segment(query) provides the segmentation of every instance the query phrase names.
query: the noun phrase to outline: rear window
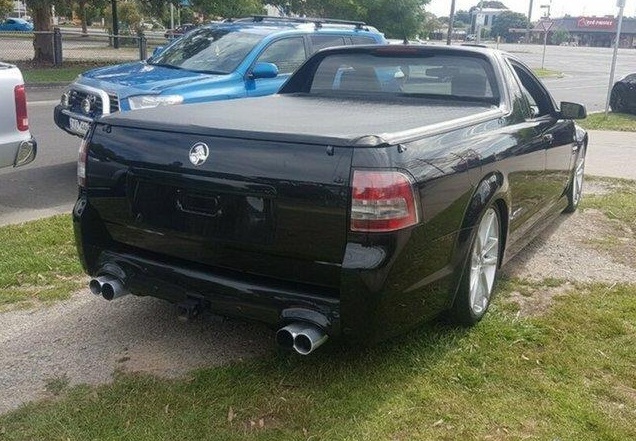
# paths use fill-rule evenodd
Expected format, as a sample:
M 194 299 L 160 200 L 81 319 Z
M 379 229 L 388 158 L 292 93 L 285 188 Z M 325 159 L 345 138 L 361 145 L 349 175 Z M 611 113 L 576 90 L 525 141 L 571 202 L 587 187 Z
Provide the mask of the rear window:
M 335 54 L 324 58 L 316 70 L 309 93 L 320 94 L 392 94 L 414 96 L 426 96 L 447 99 L 458 99 L 488 102 L 494 104 L 499 104 L 499 93 L 492 68 L 489 62 L 481 58 L 465 55 L 455 55 L 424 53 L 406 56 L 378 56 L 366 53 L 356 54 Z

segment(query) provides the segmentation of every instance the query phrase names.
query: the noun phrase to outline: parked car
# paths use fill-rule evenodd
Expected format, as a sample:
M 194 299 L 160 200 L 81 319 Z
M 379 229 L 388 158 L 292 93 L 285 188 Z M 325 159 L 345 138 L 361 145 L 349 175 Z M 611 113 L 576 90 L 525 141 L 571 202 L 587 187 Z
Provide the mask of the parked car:
M 23 19 L 19 18 L 7 18 L 4 22 L 0 24 L 0 31 L 28 32 L 30 32 L 34 30 L 33 24 Z
M 22 74 L 16 66 L 0 62 L 0 108 L 0 168 L 11 166 L 18 167 L 32 162 L 36 157 L 37 145 L 29 130 L 29 124 L 27 110 L 26 93 Z
M 98 119 L 82 144 L 78 169 L 79 195 L 73 214 L 76 239 L 84 270 L 91 275 L 90 290 L 109 300 L 130 293 L 159 297 L 175 303 L 186 317 L 206 308 L 219 314 L 263 321 L 277 329 L 278 344 L 307 355 L 329 337 L 372 340 L 398 334 L 447 310 L 457 322 L 470 325 L 479 321 L 489 308 L 499 268 L 562 211 L 574 211 L 580 203 L 588 135 L 572 121 L 587 116 L 583 105 L 562 102 L 559 108 L 533 71 L 512 55 L 479 47 L 413 46 L 390 45 L 324 49 L 311 57 L 275 96 L 115 114 Z
M 610 97 L 610 105 L 613 112 L 620 113 L 636 113 L 636 72 L 635 74 L 631 74 L 616 82 L 613 86 Z
M 167 30 L 164 34 L 164 38 L 171 39 L 177 38 L 182 36 L 191 30 L 195 29 L 198 26 L 195 24 L 188 23 L 180 25 L 176 28 Z
M 146 61 L 137 62 L 91 70 L 80 76 L 62 96 L 61 103 L 55 109 L 54 117 L 57 126 L 70 133 L 83 136 L 95 117 L 105 114 L 162 106 L 268 95 L 275 93 L 297 67 L 313 52 L 328 46 L 366 44 L 385 44 L 385 38 L 375 29 L 359 22 L 346 22 L 334 20 L 257 17 L 232 22 L 212 24 L 192 31 Z

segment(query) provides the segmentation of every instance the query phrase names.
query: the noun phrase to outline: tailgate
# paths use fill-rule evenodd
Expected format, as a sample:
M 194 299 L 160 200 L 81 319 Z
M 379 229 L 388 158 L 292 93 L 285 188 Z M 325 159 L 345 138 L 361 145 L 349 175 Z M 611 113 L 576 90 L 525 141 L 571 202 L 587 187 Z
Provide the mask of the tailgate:
M 215 268 L 234 270 L 256 275 L 332 287 L 339 286 L 340 268 L 344 254 L 348 222 L 349 181 L 352 149 L 313 145 L 201 136 L 123 127 L 97 125 L 92 138 L 87 171 L 88 198 L 116 243 L 155 253 L 159 256 L 182 259 Z M 205 161 L 197 165 L 205 154 L 206 146 L 209 153 Z

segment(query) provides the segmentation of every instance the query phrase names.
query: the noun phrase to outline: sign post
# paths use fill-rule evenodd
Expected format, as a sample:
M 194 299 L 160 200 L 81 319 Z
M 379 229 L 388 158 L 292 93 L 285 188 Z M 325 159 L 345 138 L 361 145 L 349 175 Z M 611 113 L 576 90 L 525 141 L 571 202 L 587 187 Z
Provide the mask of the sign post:
M 544 69 L 545 59 L 547 44 L 547 39 L 549 30 L 551 29 L 554 23 L 551 21 L 541 21 L 540 24 L 541 26 L 544 30 L 544 43 L 542 59 L 541 69 Z
M 619 7 L 619 14 L 617 30 L 614 47 L 613 57 L 611 67 L 607 96 L 605 110 L 605 117 L 607 118 L 609 111 L 611 97 L 611 93 L 614 81 L 615 71 L 617 59 L 618 49 L 619 47 L 621 30 L 625 4 L 625 0 L 617 0 L 617 7 Z

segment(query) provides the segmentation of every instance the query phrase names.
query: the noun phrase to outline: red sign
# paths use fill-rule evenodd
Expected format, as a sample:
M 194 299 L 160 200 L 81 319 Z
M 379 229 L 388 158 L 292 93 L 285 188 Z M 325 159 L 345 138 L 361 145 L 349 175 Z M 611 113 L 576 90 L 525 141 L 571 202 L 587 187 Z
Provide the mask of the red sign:
M 586 17 L 581 17 L 578 19 L 577 26 L 579 28 L 604 29 L 614 29 L 616 25 L 616 22 L 614 18 L 608 18 Z

